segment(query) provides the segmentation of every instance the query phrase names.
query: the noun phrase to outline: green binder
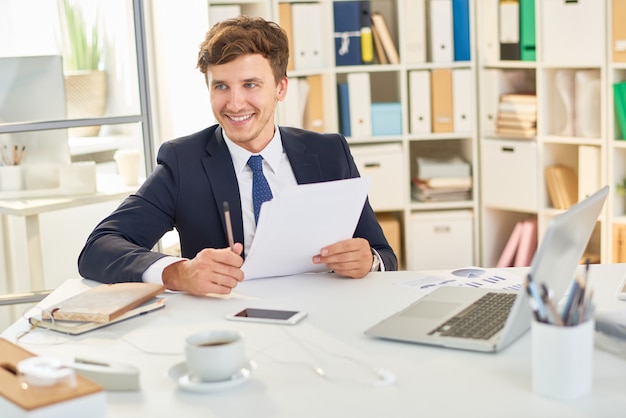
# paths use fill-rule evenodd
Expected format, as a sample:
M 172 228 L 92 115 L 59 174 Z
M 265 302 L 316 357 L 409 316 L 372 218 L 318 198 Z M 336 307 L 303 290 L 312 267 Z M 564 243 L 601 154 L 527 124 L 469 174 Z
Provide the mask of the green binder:
M 520 12 L 520 59 L 523 61 L 536 61 L 536 42 L 535 19 L 535 0 L 520 0 L 519 4 Z
M 621 139 L 625 139 L 626 135 L 626 81 L 622 81 L 613 84 L 614 100 L 615 114 L 620 130 L 619 135 L 616 134 L 616 138 Z

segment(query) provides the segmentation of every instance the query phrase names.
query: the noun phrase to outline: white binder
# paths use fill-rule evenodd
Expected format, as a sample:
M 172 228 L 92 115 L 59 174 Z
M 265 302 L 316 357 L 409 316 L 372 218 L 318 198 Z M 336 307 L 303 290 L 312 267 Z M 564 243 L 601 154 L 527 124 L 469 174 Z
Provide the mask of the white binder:
M 405 44 L 404 59 L 406 63 L 411 64 L 422 63 L 426 62 L 426 27 L 425 0 L 404 0 L 404 34 Z
M 347 78 L 349 89 L 349 102 L 350 112 L 351 138 L 368 137 L 372 136 L 371 112 L 371 92 L 370 77 L 369 73 L 348 73 Z
M 455 132 L 470 132 L 473 127 L 473 110 L 474 104 L 472 94 L 472 89 L 473 83 L 471 70 L 468 68 L 459 68 L 452 71 L 453 113 L 453 124 Z
M 452 4 L 452 0 L 430 0 L 429 21 L 430 43 L 430 62 L 451 62 L 454 60 L 453 37 Z
M 294 67 L 295 70 L 308 70 L 323 68 L 322 42 L 321 7 L 319 3 L 292 3 L 292 10 L 293 43 Z
M 557 124 L 555 134 L 565 136 L 575 136 L 575 120 L 576 116 L 575 109 L 575 74 L 573 70 L 558 70 L 555 74 L 555 85 L 557 94 L 555 97 L 556 104 L 552 108 L 554 113 L 551 118 L 553 122 Z
M 481 60 L 488 63 L 497 62 L 500 58 L 499 21 L 499 0 L 481 0 L 481 13 L 479 17 L 480 19 L 478 27 L 481 36 L 480 43 L 484 47 L 478 49 L 478 53 L 482 55 Z
M 578 197 L 580 201 L 590 196 L 602 187 L 601 180 L 601 146 L 583 145 L 578 146 Z
M 430 74 L 428 70 L 414 70 L 409 72 L 409 112 L 410 132 L 413 134 L 428 134 L 432 132 L 431 123 L 431 97 Z

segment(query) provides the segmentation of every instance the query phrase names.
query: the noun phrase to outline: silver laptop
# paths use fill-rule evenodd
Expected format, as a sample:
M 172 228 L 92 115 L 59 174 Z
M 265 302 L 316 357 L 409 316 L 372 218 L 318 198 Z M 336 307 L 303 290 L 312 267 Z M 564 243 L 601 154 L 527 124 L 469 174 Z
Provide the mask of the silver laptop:
M 530 329 L 531 310 L 525 290 L 517 291 L 451 286 L 442 286 L 421 298 L 413 304 L 385 319 L 365 331 L 366 335 L 379 338 L 485 352 L 498 352 Z M 538 249 L 533 258 L 529 272 L 538 284 L 545 283 L 554 293 L 555 300 L 561 299 L 569 287 L 581 258 L 586 248 L 609 191 L 609 187 L 605 186 L 594 194 L 551 219 Z M 494 321 L 487 330 L 457 330 L 459 324 L 465 322 L 475 326 L 480 319 L 494 313 L 495 307 L 480 307 L 481 302 L 490 304 L 496 301 L 503 306 L 503 322 Z

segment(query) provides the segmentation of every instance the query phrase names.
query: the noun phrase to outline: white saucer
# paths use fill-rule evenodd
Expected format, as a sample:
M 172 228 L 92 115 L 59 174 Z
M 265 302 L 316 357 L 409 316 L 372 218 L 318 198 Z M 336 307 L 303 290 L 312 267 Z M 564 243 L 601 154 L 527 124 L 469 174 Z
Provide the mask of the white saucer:
M 203 393 L 223 390 L 229 388 L 240 385 L 248 380 L 256 366 L 254 362 L 250 361 L 244 364 L 241 369 L 237 372 L 229 379 L 221 381 L 210 382 L 202 381 L 189 372 L 186 362 L 183 361 L 171 367 L 168 371 L 168 376 L 177 383 L 178 387 L 184 390 L 194 392 L 203 392 Z

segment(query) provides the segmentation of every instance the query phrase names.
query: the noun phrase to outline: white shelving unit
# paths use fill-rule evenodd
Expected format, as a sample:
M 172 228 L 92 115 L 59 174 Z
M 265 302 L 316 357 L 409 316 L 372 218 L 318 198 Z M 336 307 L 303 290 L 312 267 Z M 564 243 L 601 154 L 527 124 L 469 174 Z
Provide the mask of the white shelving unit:
M 619 149 L 613 131 L 613 110 L 609 91 L 611 79 L 626 75 L 607 63 L 608 32 L 604 29 L 610 16 L 610 8 L 605 0 L 568 3 L 559 1 L 535 1 L 536 61 L 501 60 L 499 54 L 499 0 L 480 2 L 477 15 L 479 62 L 478 66 L 481 164 L 481 220 L 482 266 L 495 266 L 517 221 L 533 217 L 537 219 L 539 243 L 550 219 L 561 211 L 552 204 L 545 180 L 545 168 L 553 164 L 563 164 L 573 169 L 577 177 L 578 199 L 608 183 L 614 184 L 618 173 L 608 175 L 613 155 Z M 495 120 L 499 95 L 503 93 L 535 91 L 537 96 L 537 136 L 529 139 L 505 137 L 496 133 Z M 609 262 L 611 241 L 606 209 L 615 205 L 612 193 L 586 250 L 603 262 Z

